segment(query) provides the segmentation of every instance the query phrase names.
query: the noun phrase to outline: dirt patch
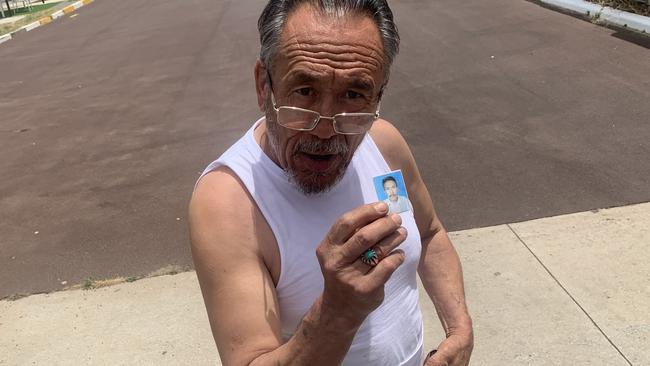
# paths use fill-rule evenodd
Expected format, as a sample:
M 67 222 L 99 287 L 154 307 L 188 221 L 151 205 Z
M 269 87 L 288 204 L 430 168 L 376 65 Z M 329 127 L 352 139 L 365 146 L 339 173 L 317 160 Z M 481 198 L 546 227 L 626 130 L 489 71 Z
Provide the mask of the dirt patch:
M 108 279 L 103 279 L 99 280 L 90 278 L 81 283 L 68 286 L 60 290 L 53 291 L 48 293 L 61 291 L 74 290 L 90 290 L 117 285 L 117 284 L 134 282 L 138 280 L 143 279 L 161 276 L 172 275 L 187 272 L 192 270 L 189 266 L 169 265 L 143 276 L 120 277 Z M 19 293 L 0 299 L 0 301 L 15 301 L 33 295 L 39 294 L 41 293 L 27 294 Z
M 63 290 L 76 290 L 80 289 L 84 290 L 88 290 L 111 286 L 127 282 L 133 282 L 145 278 L 149 278 L 168 275 L 174 275 L 180 273 L 186 272 L 191 270 L 192 268 L 175 265 L 169 265 L 152 272 L 147 275 L 143 276 L 120 277 L 100 280 L 88 279 L 81 283 L 66 288 Z

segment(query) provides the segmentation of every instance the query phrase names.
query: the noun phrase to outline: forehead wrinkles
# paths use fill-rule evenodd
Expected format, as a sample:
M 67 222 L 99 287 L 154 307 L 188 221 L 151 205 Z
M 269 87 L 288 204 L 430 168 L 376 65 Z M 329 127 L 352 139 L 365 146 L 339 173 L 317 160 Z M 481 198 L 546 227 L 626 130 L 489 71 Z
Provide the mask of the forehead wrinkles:
M 350 68 L 366 68 L 374 71 L 383 68 L 383 58 L 380 51 L 371 47 L 359 44 L 329 44 L 305 42 L 300 42 L 294 40 L 286 43 L 282 49 L 288 60 L 290 68 L 301 62 L 311 62 L 323 64 L 331 67 Z
M 327 66 L 336 69 L 354 69 L 365 70 L 370 73 L 383 71 L 384 65 L 383 45 L 378 27 L 372 19 L 365 14 L 359 13 L 341 14 L 337 17 L 330 14 L 324 14 L 307 2 L 299 7 L 289 16 L 282 32 L 278 57 L 283 58 L 290 71 L 298 64 L 306 63 L 307 68 L 314 69 L 320 66 Z

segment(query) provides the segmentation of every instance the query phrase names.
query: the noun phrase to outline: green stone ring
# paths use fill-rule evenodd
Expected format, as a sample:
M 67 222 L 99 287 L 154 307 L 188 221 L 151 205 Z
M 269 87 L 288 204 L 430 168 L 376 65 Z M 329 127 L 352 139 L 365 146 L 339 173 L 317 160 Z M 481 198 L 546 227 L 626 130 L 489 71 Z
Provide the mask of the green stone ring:
M 376 266 L 379 261 L 379 258 L 376 251 L 372 248 L 370 248 L 363 252 L 360 258 L 362 262 L 366 264 L 373 267 Z

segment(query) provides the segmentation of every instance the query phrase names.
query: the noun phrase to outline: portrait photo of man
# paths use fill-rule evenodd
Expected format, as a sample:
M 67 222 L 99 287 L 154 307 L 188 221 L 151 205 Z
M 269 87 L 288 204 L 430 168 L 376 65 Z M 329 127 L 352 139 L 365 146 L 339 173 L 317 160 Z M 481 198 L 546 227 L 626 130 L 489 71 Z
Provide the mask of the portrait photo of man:
M 401 171 L 395 171 L 382 176 L 375 177 L 375 184 L 378 196 L 379 199 L 388 205 L 389 211 L 391 213 L 400 213 L 412 210 L 412 206 L 406 191 Z

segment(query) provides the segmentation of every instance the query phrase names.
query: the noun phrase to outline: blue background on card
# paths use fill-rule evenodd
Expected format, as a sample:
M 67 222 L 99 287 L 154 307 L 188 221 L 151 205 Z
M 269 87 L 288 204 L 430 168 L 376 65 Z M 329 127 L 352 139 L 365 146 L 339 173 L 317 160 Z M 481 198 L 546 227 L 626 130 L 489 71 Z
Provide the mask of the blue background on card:
M 401 171 L 396 171 L 384 175 L 378 176 L 373 179 L 376 192 L 378 196 L 378 200 L 382 201 L 388 198 L 387 197 L 382 184 L 382 180 L 388 176 L 393 176 L 397 182 L 398 194 L 402 196 L 408 197 L 405 187 L 405 185 Z

